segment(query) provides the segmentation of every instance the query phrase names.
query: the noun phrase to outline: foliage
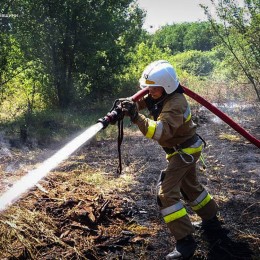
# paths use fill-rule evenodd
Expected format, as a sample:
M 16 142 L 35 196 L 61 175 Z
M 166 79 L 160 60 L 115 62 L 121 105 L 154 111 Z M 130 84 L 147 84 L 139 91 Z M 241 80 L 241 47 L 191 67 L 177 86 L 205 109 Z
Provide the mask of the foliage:
M 244 74 L 253 87 L 259 100 L 260 100 L 260 77 L 259 79 L 260 57 L 259 51 L 260 43 L 260 27 L 259 29 L 260 21 L 260 4 L 259 0 L 245 0 L 243 7 L 238 5 L 237 1 L 233 0 L 226 0 L 224 1 L 219 1 L 215 6 L 218 18 L 220 19 L 221 23 L 217 22 L 212 16 L 208 9 L 204 5 L 204 9 L 212 26 L 216 34 L 225 48 L 230 52 L 233 57 L 232 67 L 231 70 L 237 67 L 240 74 Z M 234 66 L 235 62 L 238 66 Z
M 187 31 L 185 35 L 183 40 L 184 50 L 194 50 L 205 51 L 209 51 L 214 47 L 215 47 L 217 43 L 212 30 L 211 26 L 209 22 L 192 22 L 194 23 L 190 23 Z
M 4 82 L 4 74 L 7 68 L 7 60 L 11 45 L 10 42 L 10 38 L 8 34 L 8 25 L 6 21 L 7 20 L 2 17 L 0 19 L 0 61 L 0 88 L 2 85 L 3 80 Z M 0 6 L 0 12 L 3 16 L 5 8 L 5 6 Z M 2 89 L 1 87 L 1 91 L 2 93 Z
M 235 81 L 247 83 L 244 74 L 253 85 L 257 93 L 259 92 L 259 67 L 260 63 L 259 52 L 260 43 L 259 26 L 259 2 L 255 0 L 246 0 L 243 7 L 237 5 L 235 0 L 218 1 L 215 5 L 220 22 L 215 21 L 204 6 L 209 18 L 209 22 L 197 22 L 166 25 L 152 35 L 141 29 L 144 13 L 136 4 L 134 0 L 107 1 L 79 0 L 50 0 L 46 1 L 20 0 L 0 2 L 0 12 L 7 15 L 0 17 L 0 89 L 1 121 L 10 120 L 10 118 L 18 118 L 18 123 L 29 131 L 34 127 L 35 114 L 42 113 L 44 109 L 55 108 L 73 108 L 79 111 L 93 111 L 102 107 L 109 108 L 115 97 L 131 96 L 138 88 L 138 80 L 143 70 L 150 62 L 160 59 L 168 60 L 176 69 L 180 81 L 198 92 L 203 92 L 210 96 L 209 87 L 221 84 L 225 86 L 236 86 Z
M 182 52 L 189 50 L 193 50 L 208 51 L 212 49 L 216 45 L 215 40 L 213 36 L 209 22 L 193 22 L 191 23 L 184 23 L 168 25 L 164 26 L 153 35 L 152 39 L 158 47 L 163 48 L 161 49 L 168 47 L 171 51 L 173 55 L 177 53 Z
M 130 82 L 135 82 L 137 85 L 137 81 L 140 77 L 145 67 L 146 66 L 150 63 L 155 60 L 163 59 L 167 60 L 170 56 L 170 51 L 169 49 L 165 49 L 164 51 L 159 48 L 153 43 L 151 44 L 143 42 L 136 46 L 136 47 L 134 51 L 128 54 L 129 58 L 131 61 L 130 65 L 126 70 L 125 79 Z
M 196 76 L 209 76 L 212 72 L 214 68 L 219 61 L 218 60 L 217 53 L 212 51 L 207 51 L 209 52 L 203 51 L 191 50 L 176 55 L 174 56 L 174 60 L 176 65 L 179 69 L 184 70 L 190 74 Z
M 70 109 L 65 110 L 63 109 L 44 109 L 40 111 L 32 111 L 29 115 L 21 113 L 17 108 L 16 110 L 20 113 L 14 114 L 10 118 L 5 118 L 1 115 L 11 114 L 5 109 L 13 109 L 5 103 L 6 106 L 4 111 L 1 111 L 0 129 L 11 142 L 14 140 L 19 145 L 24 142 L 27 145 L 33 148 L 39 146 L 44 146 L 56 143 L 62 143 L 66 141 L 77 133 L 96 123 L 97 119 L 103 117 L 108 111 L 109 107 L 103 107 L 95 110 L 91 109 L 85 110 L 85 113 Z M 116 129 L 113 127 L 113 133 L 107 132 L 112 130 L 112 126 L 101 133 L 101 137 L 110 136 L 117 133 Z M 23 141 L 21 137 L 21 130 L 26 130 L 26 137 Z
M 110 94 L 113 90 L 113 81 L 114 75 L 118 74 L 122 70 L 122 66 L 127 62 L 124 57 L 127 50 L 131 49 L 135 42 L 138 38 L 141 27 L 143 15 L 141 10 L 129 0 L 113 1 L 102 1 L 96 2 L 91 0 L 85 1 L 81 0 L 73 1 L 69 0 L 65 1 L 58 0 L 54 1 L 33 1 L 17 0 L 12 2 L 9 7 L 9 11 L 18 15 L 12 21 L 12 28 L 11 32 L 19 44 L 22 53 L 24 53 L 25 62 L 36 61 L 41 63 L 43 72 L 48 79 L 48 83 L 44 87 L 45 93 L 51 102 L 65 108 L 74 102 L 84 99 L 87 95 L 91 94 L 94 98 L 99 97 L 102 92 L 103 96 Z
M 167 25 L 163 27 L 155 33 L 152 39 L 156 44 L 156 45 L 162 49 L 165 48 L 169 48 L 173 54 L 179 52 L 183 52 L 184 50 L 183 41 L 186 31 L 187 31 L 188 23 L 181 23 L 183 24 L 179 24 Z

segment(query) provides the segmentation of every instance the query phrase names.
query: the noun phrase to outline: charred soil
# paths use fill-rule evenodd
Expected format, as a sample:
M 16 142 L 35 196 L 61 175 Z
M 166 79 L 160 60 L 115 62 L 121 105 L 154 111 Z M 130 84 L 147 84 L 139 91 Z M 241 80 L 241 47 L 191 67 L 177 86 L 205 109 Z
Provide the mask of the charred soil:
M 28 192 L 17 202 L 0 214 L 0 259 L 154 259 L 164 259 L 165 255 L 174 248 L 175 241 L 168 231 L 159 214 L 156 202 L 156 185 L 160 172 L 167 164 L 163 150 L 154 142 L 143 137 L 137 130 L 126 128 L 122 147 L 123 171 L 120 176 L 115 176 L 118 160 L 116 139 L 93 141 L 84 147 L 55 170 L 36 187 Z M 208 142 L 204 152 L 206 169 L 200 161 L 198 167 L 199 178 L 216 200 L 219 206 L 219 216 L 223 224 L 224 232 L 208 238 L 197 226 L 194 233 L 198 246 L 193 259 L 260 259 L 259 242 L 259 200 L 260 150 L 240 136 L 227 125 L 217 123 L 206 110 L 195 110 L 195 120 L 198 125 L 198 133 Z M 36 150 L 30 161 L 23 151 L 10 150 L 11 155 L 5 154 L 1 157 L 2 163 L 0 188 L 4 191 L 15 179 L 24 174 L 27 169 L 19 167 L 10 173 L 6 171 L 8 165 L 22 159 L 33 166 L 40 157 L 40 152 Z M 258 139 L 260 130 L 257 117 L 250 113 L 241 124 Z M 190 217 L 193 222 L 200 220 L 187 206 Z

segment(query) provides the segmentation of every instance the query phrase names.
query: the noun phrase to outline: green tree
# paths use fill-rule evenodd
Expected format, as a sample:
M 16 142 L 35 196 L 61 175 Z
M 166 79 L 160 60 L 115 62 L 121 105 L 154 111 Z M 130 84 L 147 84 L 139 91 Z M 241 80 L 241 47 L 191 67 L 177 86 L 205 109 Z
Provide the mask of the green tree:
M 194 23 L 190 23 L 186 33 L 184 36 L 183 40 L 183 44 L 184 50 L 193 50 L 206 51 L 210 51 L 215 45 L 216 47 L 216 42 L 213 31 L 212 32 L 211 26 L 209 22 L 192 22 Z
M 152 39 L 156 44 L 156 45 L 162 49 L 167 48 L 171 50 L 172 54 L 175 54 L 179 52 L 183 52 L 184 48 L 183 41 L 189 25 L 188 23 L 182 23 L 180 24 L 176 24 L 163 26 L 162 28 L 155 32 L 154 37 L 153 35 Z
M 231 0 L 219 1 L 217 4 L 212 0 L 216 10 L 220 22 L 217 23 L 206 6 L 202 6 L 208 16 L 208 18 L 215 33 L 218 37 L 225 48 L 232 54 L 234 61 L 232 69 L 240 68 L 240 74 L 243 73 L 251 83 L 259 100 L 260 100 L 260 77 L 259 79 L 260 71 L 260 54 L 259 50 L 260 44 L 260 4 L 259 0 L 245 0 L 243 7 L 239 6 L 236 0 Z M 238 66 L 234 66 L 235 62 Z
M 9 33 L 10 30 L 8 12 L 9 8 L 9 4 L 5 3 L 1 3 L 0 6 L 0 15 L 1 13 L 0 22 L 0 89 L 2 94 L 3 92 L 3 86 L 7 79 L 6 78 L 6 73 L 8 69 L 8 59 L 11 49 L 11 39 Z
M 174 56 L 177 53 L 186 51 L 187 50 L 196 50 L 207 51 L 212 49 L 216 44 L 215 40 L 213 36 L 213 32 L 210 29 L 210 22 L 194 22 L 192 23 L 183 23 L 163 26 L 160 30 L 156 31 L 152 38 L 156 45 L 162 49 L 168 47 L 171 51 Z
M 191 50 L 175 55 L 174 57 L 174 61 L 176 65 L 179 69 L 183 70 L 192 75 L 197 76 L 209 76 L 213 71 L 215 67 L 220 61 L 218 57 L 218 53 L 214 51 L 207 51 L 209 52 L 203 51 Z
M 158 59 L 167 59 L 170 55 L 169 51 L 165 53 L 159 48 L 154 44 L 156 43 L 151 44 L 146 42 L 142 42 L 137 44 L 135 48 L 130 52 L 127 53 L 127 58 L 129 61 L 129 65 L 125 67 L 123 73 L 118 76 L 118 82 L 121 82 L 118 86 L 118 95 L 123 97 L 124 96 L 131 95 L 137 90 L 139 90 L 139 83 L 138 81 L 144 68 L 151 62 Z
M 125 52 L 133 46 L 138 38 L 138 33 L 141 29 L 143 14 L 140 9 L 129 0 L 123 0 L 119 1 L 109 0 L 96 1 L 90 0 L 46 0 L 35 1 L 31 0 L 17 0 L 12 2 L 11 11 L 19 16 L 12 22 L 13 33 L 20 45 L 26 60 L 42 63 L 41 67 L 44 73 L 48 75 L 49 79 L 49 83 L 45 92 L 52 99 L 57 100 L 58 105 L 65 108 L 78 98 L 84 99 L 88 93 L 95 97 L 105 95 L 111 93 L 114 73 L 119 73 L 122 69 L 125 62 L 124 56 Z

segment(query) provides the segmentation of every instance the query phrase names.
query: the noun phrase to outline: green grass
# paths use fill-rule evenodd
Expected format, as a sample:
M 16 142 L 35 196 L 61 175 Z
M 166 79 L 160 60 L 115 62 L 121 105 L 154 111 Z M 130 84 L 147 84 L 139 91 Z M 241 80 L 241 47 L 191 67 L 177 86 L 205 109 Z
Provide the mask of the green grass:
M 44 145 L 48 145 L 49 143 L 58 142 L 64 141 L 74 135 L 86 128 L 96 123 L 98 119 L 102 117 L 107 113 L 109 109 L 107 110 L 104 108 L 97 110 L 91 110 L 83 112 L 79 112 L 71 110 L 47 110 L 39 111 L 32 113 L 29 117 L 25 115 L 21 115 L 16 117 L 5 117 L 4 120 L 0 120 L 0 131 L 4 132 L 7 139 L 20 139 L 21 129 L 26 129 L 27 133 L 27 137 L 29 141 L 34 140 L 34 142 Z M 115 130 L 106 128 L 109 130 L 107 131 L 102 131 L 103 133 L 99 134 L 99 138 L 106 138 L 114 134 Z

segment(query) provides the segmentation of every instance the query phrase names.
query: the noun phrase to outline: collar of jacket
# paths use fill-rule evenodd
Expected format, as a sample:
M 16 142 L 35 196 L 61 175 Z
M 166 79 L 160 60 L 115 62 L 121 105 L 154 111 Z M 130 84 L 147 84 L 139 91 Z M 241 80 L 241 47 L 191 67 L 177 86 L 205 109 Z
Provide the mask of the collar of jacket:
M 164 102 L 167 98 L 168 97 L 174 93 L 167 95 L 169 94 L 164 93 L 159 99 L 153 99 L 150 95 L 145 99 L 146 105 L 150 113 L 153 117 L 156 122 L 158 118 L 162 110 Z

